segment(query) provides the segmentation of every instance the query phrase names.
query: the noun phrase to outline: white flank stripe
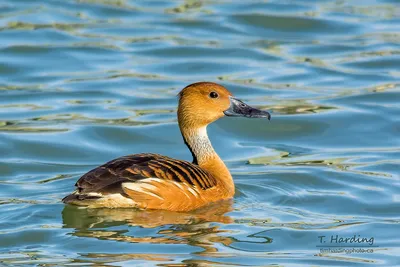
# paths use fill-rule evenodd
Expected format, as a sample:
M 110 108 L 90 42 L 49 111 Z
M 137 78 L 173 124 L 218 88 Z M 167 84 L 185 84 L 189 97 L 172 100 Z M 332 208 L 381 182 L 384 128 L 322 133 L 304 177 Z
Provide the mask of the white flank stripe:
M 184 190 L 183 185 L 182 184 L 178 182 L 174 182 L 174 184 L 182 190 Z
M 94 192 L 90 192 L 83 195 L 91 196 L 95 196 L 99 197 L 104 196 L 100 193 Z
M 148 191 L 149 190 L 158 190 L 156 189 L 158 188 L 153 185 L 147 183 L 142 182 L 138 182 L 134 183 L 123 183 L 122 186 L 130 190 L 146 194 L 150 195 L 157 198 L 161 200 L 164 200 L 164 198 L 163 198 L 158 195 Z M 145 180 L 147 180 L 146 178 Z
M 194 188 L 188 187 L 188 191 L 191 193 L 196 197 L 198 196 L 198 192 L 193 189 Z

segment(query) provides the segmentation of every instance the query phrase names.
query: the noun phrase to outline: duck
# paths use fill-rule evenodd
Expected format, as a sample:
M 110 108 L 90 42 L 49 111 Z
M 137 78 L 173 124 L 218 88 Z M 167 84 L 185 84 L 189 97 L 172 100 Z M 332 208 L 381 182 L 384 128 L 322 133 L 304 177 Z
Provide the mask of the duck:
M 232 199 L 235 193 L 235 185 L 231 174 L 224 162 L 215 151 L 208 137 L 207 130 L 208 125 L 223 117 L 266 118 L 270 121 L 271 116 L 269 112 L 255 108 L 234 97 L 232 93 L 222 85 L 211 82 L 198 82 L 189 85 L 182 89 L 178 95 L 179 100 L 177 112 L 178 124 L 185 144 L 191 153 L 193 158 L 192 162 L 177 159 L 154 153 L 145 153 L 135 154 L 119 157 L 91 170 L 82 176 L 75 184 L 76 190 L 62 199 L 63 203 L 91 208 L 128 208 L 175 211 L 184 212 L 195 210 L 212 203 Z

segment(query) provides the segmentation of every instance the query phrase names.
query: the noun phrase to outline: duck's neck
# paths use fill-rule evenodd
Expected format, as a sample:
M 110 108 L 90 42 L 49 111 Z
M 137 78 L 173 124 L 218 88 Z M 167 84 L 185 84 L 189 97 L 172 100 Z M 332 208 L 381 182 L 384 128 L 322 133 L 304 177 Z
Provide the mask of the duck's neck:
M 193 158 L 193 163 L 201 166 L 204 163 L 215 158 L 219 158 L 214 149 L 208 137 L 207 132 L 206 126 L 200 128 L 194 129 L 182 129 L 182 133 L 185 143 L 188 147 L 192 154 Z
M 182 134 L 185 142 L 192 154 L 193 158 L 193 163 L 199 165 L 203 169 L 209 172 L 213 177 L 217 179 L 225 189 L 228 194 L 233 195 L 234 191 L 234 185 L 231 174 L 225 164 L 214 150 L 210 141 L 207 134 L 207 130 L 206 126 L 202 126 L 204 127 L 186 129 L 181 127 Z

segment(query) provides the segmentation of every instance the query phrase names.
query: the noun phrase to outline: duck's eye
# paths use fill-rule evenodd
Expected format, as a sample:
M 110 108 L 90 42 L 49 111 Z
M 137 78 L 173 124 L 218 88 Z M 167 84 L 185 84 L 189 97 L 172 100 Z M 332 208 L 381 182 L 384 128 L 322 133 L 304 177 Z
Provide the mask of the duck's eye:
M 208 95 L 212 98 L 217 98 L 218 97 L 218 93 L 217 93 L 213 91 L 214 92 L 212 92 Z

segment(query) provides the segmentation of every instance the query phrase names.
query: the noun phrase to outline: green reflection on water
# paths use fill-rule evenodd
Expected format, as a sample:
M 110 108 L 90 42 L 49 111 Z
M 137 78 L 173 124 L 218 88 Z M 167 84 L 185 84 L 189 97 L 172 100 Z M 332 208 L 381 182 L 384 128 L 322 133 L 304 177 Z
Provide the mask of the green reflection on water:
M 30 265 L 53 266 L 71 265 L 120 266 L 129 265 L 156 266 L 334 266 L 366 265 L 396 266 L 400 241 L 393 233 L 398 232 L 400 142 L 399 137 L 399 46 L 400 40 L 397 1 L 359 1 L 130 1 L 126 0 L 30 1 L 4 0 L 0 9 L 0 185 L 0 265 Z M 175 213 L 160 211 L 82 209 L 61 205 L 61 198 L 71 191 L 76 180 L 87 171 L 113 158 L 131 153 L 152 152 L 190 161 L 190 153 L 183 143 L 176 122 L 176 94 L 187 84 L 203 80 L 221 82 L 236 96 L 257 107 L 273 112 L 271 123 L 255 120 L 223 119 L 209 127 L 209 135 L 217 152 L 228 164 L 237 185 L 235 199 L 229 203 L 220 203 L 192 213 Z M 318 235 L 374 235 L 380 247 L 371 254 L 345 254 L 321 253 L 316 247 Z

